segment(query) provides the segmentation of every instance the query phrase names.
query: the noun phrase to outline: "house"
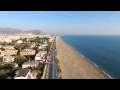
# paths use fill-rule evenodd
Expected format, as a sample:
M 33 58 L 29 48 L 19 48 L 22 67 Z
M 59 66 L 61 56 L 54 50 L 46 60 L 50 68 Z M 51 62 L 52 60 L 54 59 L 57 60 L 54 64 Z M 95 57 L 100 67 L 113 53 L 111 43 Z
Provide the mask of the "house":
M 31 49 L 23 49 L 20 53 L 20 55 L 35 55 L 35 50 Z
M 14 79 L 28 79 L 30 74 L 30 71 L 32 70 L 26 69 L 20 69 L 22 70 L 18 70 L 16 73 L 16 77 L 15 75 Z
M 20 69 L 22 70 L 18 70 L 16 73 L 16 77 L 15 75 L 14 79 L 37 79 L 37 73 L 31 73 L 31 70 L 29 69 Z
M 16 49 L 13 47 L 15 46 L 9 45 L 5 46 L 3 46 L 3 49 L 8 50 Z
M 42 56 L 41 57 L 45 56 L 47 53 L 47 51 L 39 51 L 38 54 Z
M 43 49 L 43 46 L 38 46 L 38 49 Z
M 36 54 L 35 59 L 36 60 L 42 60 L 42 58 L 40 54 Z
M 35 67 L 39 66 L 38 65 L 38 63 L 34 62 L 26 62 L 22 64 L 22 68 Z
M 47 48 L 44 46 L 38 46 L 38 50 L 45 50 Z
M 42 63 L 45 62 L 45 54 L 44 56 L 39 53 L 37 53 L 35 57 L 35 58 L 34 62 L 38 62 Z
M 23 43 L 23 41 L 22 40 L 18 40 L 17 43 Z
M 12 49 L 14 50 L 8 50 L 0 51 L 1 55 L 5 55 L 7 56 L 10 55 L 8 56 L 12 55 L 16 55 L 18 51 L 19 50 Z
M 3 56 L 3 62 L 14 62 L 15 56 Z

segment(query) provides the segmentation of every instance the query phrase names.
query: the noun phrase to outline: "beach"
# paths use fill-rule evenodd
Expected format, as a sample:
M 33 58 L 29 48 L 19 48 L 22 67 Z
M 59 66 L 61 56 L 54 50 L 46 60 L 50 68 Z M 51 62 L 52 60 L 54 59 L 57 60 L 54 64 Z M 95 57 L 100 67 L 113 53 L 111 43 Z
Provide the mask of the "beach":
M 109 79 L 109 77 L 105 74 L 98 68 L 91 63 L 91 62 L 87 60 L 83 57 L 75 50 L 67 44 L 58 36 L 57 36 L 56 40 L 57 56 L 57 57 L 59 61 L 62 72 L 62 79 Z

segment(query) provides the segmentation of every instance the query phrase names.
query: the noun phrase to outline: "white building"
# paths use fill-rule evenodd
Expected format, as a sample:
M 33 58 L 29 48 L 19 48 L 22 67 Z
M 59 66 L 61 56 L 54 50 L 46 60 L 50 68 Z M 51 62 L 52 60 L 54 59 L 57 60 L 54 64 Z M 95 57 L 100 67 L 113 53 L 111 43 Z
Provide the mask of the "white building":
M 17 43 L 23 43 L 23 41 L 22 40 L 18 40 Z
M 36 62 L 40 62 L 41 63 L 45 62 L 45 56 L 41 56 L 40 54 L 36 54 L 34 62 L 35 61 Z
M 14 62 L 15 57 L 13 56 L 3 56 L 3 62 Z
M 38 46 L 38 49 L 43 49 L 43 46 Z
M 41 55 L 37 54 L 36 53 L 35 60 L 42 60 Z

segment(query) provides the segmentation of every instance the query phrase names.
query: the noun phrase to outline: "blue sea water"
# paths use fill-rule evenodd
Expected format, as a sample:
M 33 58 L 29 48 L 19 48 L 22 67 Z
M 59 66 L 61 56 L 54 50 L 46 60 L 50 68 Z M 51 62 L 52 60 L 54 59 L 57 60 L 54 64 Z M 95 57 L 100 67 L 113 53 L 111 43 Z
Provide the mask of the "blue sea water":
M 93 62 L 102 70 L 113 78 L 120 79 L 120 36 L 116 36 L 102 35 L 94 36 L 96 35 L 91 36 L 93 35 L 64 35 L 66 36 L 61 36 L 62 40 L 63 40 L 68 44 L 91 61 Z

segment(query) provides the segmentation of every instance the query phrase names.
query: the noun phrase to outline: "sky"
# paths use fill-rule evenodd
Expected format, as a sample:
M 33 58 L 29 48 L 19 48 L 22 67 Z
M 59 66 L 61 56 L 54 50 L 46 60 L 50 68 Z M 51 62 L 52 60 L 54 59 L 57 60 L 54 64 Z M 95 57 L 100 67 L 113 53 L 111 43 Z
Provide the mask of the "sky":
M 49 34 L 55 34 L 62 35 L 60 34 L 67 35 L 120 35 L 120 11 L 0 11 L 0 28 L 11 28 L 25 30 L 32 30 L 37 29 Z

